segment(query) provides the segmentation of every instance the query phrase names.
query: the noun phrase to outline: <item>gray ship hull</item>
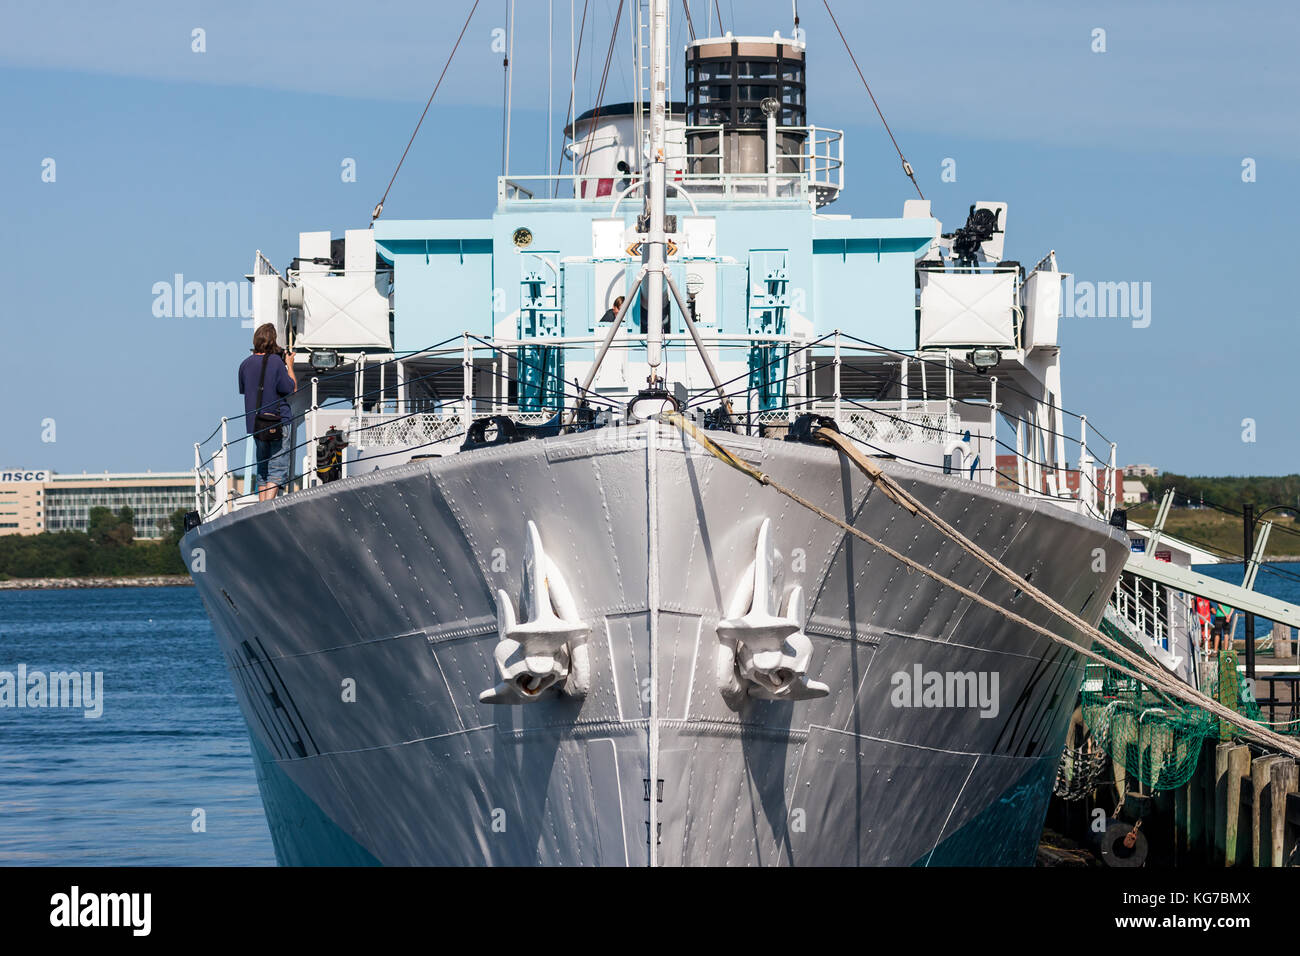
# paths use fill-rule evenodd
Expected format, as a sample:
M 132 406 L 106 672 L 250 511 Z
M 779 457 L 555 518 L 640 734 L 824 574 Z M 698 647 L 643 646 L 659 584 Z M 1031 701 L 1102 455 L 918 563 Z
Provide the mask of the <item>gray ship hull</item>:
M 484 449 L 379 471 L 294 494 L 205 523 L 181 542 L 207 606 L 247 722 L 277 856 L 281 864 L 586 865 L 1020 865 L 1031 864 L 1083 668 L 1080 656 L 908 569 L 706 454 L 674 430 L 643 425 Z M 887 471 L 983 547 L 1092 622 L 1099 618 L 1128 552 L 1124 535 L 1047 503 L 886 461 Z M 718 629 L 766 518 L 785 561 L 785 579 L 806 593 L 807 676 L 830 688 L 825 697 L 796 701 L 746 698 L 733 707 L 718 690 Z M 872 536 L 1041 625 L 1064 626 L 883 495 L 830 448 L 726 435 L 733 451 Z M 497 682 L 498 590 L 518 600 L 531 521 L 587 625 L 590 681 L 585 697 L 552 691 L 512 707 L 479 700 Z M 974 675 L 995 699 L 959 701 L 942 691 L 942 675 Z

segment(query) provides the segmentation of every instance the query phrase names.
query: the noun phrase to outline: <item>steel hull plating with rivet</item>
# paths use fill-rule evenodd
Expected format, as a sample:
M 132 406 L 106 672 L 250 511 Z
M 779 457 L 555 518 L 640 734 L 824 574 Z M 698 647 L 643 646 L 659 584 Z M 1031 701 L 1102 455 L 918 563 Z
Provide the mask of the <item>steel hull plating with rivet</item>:
M 1031 864 L 1083 670 L 1079 655 L 917 574 L 715 459 L 672 427 L 647 424 L 496 446 L 338 481 L 217 518 L 189 532 L 181 549 L 204 548 L 206 570 L 193 576 L 216 629 L 251 736 L 277 857 L 284 864 L 587 865 L 911 865 Z M 885 469 L 915 496 L 1066 606 L 1098 619 L 1129 548 L 1123 534 L 1045 502 L 890 462 Z M 880 541 L 1042 625 L 1064 626 L 882 493 L 829 447 L 725 435 L 727 449 Z M 539 693 L 513 693 L 509 678 L 552 674 Z

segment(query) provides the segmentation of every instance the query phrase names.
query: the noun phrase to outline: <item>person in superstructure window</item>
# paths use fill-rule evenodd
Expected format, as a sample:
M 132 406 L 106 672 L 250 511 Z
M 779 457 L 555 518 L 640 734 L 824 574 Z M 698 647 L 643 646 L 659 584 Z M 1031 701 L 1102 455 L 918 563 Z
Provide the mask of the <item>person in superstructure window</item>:
M 238 370 L 239 392 L 244 395 L 247 433 L 254 439 L 259 501 L 274 499 L 281 487 L 288 487 L 291 456 L 292 413 L 287 399 L 297 388 L 296 377 L 291 363 L 287 363 L 282 349 L 277 345 L 275 325 L 266 322 L 254 331 L 253 354 L 244 359 Z
M 600 324 L 609 323 L 615 321 L 618 311 L 621 307 L 625 297 L 620 295 L 614 301 L 612 307 L 608 309 L 600 319 Z

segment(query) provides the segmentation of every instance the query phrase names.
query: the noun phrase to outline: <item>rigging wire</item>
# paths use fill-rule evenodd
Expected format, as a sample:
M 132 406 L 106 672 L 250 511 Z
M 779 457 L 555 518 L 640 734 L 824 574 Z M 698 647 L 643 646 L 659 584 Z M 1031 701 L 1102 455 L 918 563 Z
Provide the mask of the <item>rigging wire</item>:
M 912 167 L 906 159 L 884 116 L 883 112 L 869 86 L 852 50 L 831 9 L 828 0 L 823 0 L 824 5 L 836 30 L 839 35 L 862 82 L 902 163 L 903 170 L 916 189 L 921 199 L 925 198 L 917 181 Z
M 1202 498 L 1194 499 L 1184 494 L 1175 491 L 1175 500 L 1181 498 L 1190 503 L 1202 504 L 1212 509 L 1228 515 L 1244 519 L 1244 512 L 1223 506 L 1211 501 L 1207 501 Z M 1272 522 L 1274 530 L 1283 533 L 1300 536 L 1300 529 L 1284 527 L 1276 522 Z M 1298 510 L 1286 504 L 1282 509 L 1294 511 Z
M 593 135 L 600 120 L 603 105 L 603 101 L 614 50 L 617 40 L 619 25 L 625 0 L 619 0 L 619 5 L 614 17 L 609 44 L 597 95 L 595 109 L 591 125 Z M 578 175 L 586 175 L 589 166 L 592 149 L 584 150 L 582 165 Z
M 552 154 L 553 138 L 552 114 L 553 106 L 553 4 L 554 0 L 548 0 L 548 61 L 547 94 L 546 153 L 546 164 L 544 168 L 549 169 Z
M 566 115 L 566 130 L 576 126 L 574 115 L 574 106 L 576 95 L 576 71 L 581 59 L 582 45 L 584 37 L 589 0 L 584 0 L 583 10 L 579 28 L 577 42 L 571 57 L 571 92 Z M 558 195 L 559 182 L 558 178 L 562 171 L 566 150 L 562 147 L 560 156 L 556 169 L 556 180 L 553 187 L 553 198 Z M 572 3 L 571 5 L 571 38 L 572 36 Z M 572 132 L 576 134 L 576 128 Z
M 507 41 L 503 54 L 503 84 L 502 91 L 503 99 L 501 143 L 501 174 L 504 178 L 507 174 L 507 160 L 509 133 L 510 101 L 509 66 L 510 66 L 509 45 Z M 505 6 L 505 15 L 507 37 L 510 29 L 510 10 L 511 0 L 504 0 Z
M 455 55 L 476 10 L 480 0 L 475 0 L 459 34 L 418 122 L 390 180 L 381 199 L 372 212 L 371 221 L 372 225 L 380 216 L 389 193 L 440 86 Z
M 511 65 L 513 58 L 513 46 L 515 31 L 515 0 L 509 0 L 507 20 L 508 45 L 505 58 L 506 90 L 505 119 L 505 135 L 503 147 L 503 176 L 509 176 L 510 139 L 511 133 L 512 111 L 513 73 Z
M 950 367 L 943 362 L 899 351 L 841 331 L 841 337 L 869 347 L 883 353 L 893 355 L 930 366 L 942 372 Z M 999 378 L 998 386 L 1023 397 L 1036 404 L 1047 405 L 1043 398 L 1035 396 L 1021 388 L 1009 379 Z M 988 378 L 975 371 L 962 368 L 953 363 L 952 368 L 954 375 L 966 376 L 968 380 L 979 381 Z M 1053 409 L 1076 420 L 1082 420 L 1085 416 L 1060 406 Z M 1079 444 L 1078 439 L 1063 435 L 1062 439 Z M 1093 430 L 1104 441 L 1110 441 L 1093 426 Z M 967 400 L 953 398 L 954 401 L 970 404 Z
M 682 0 L 682 5 L 684 9 L 689 33 L 690 41 L 694 43 L 696 36 L 688 0 Z
M 1230 550 L 1197 540 L 1180 531 L 1176 534 L 1170 533 L 1172 537 L 1191 543 L 1205 550 L 1236 562 L 1246 564 L 1247 558 Z M 1187 503 L 1201 505 L 1230 516 L 1244 518 L 1244 514 L 1211 501 L 1188 496 L 1174 490 L 1174 501 L 1175 505 L 1180 498 Z M 1286 569 L 1273 567 L 1265 560 L 1260 563 L 1258 570 L 1288 580 L 1300 581 L 1300 574 Z M 1276 522 L 1271 522 L 1273 529 L 1282 533 L 1300 536 L 1300 530 L 1286 527 Z
M 1181 531 L 1175 532 L 1162 529 L 1162 535 L 1194 545 L 1208 552 L 1224 558 L 1234 563 L 1246 563 L 1246 558 L 1226 548 L 1208 543 L 1192 537 Z M 1271 567 L 1267 562 L 1261 562 L 1259 566 L 1260 571 L 1290 580 L 1300 581 L 1300 574 L 1287 569 Z

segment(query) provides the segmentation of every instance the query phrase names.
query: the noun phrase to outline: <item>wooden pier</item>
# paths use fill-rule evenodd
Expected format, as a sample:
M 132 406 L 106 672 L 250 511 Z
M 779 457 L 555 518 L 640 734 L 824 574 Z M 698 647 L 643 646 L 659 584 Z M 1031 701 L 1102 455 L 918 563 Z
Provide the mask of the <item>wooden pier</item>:
M 1300 866 L 1300 763 L 1291 757 L 1259 753 L 1246 744 L 1204 740 L 1196 771 L 1186 784 L 1173 791 L 1144 792 L 1139 784 L 1127 776 L 1122 764 L 1114 765 L 1114 784 L 1103 786 L 1086 800 L 1071 804 L 1054 798 L 1048 821 L 1050 829 L 1094 846 L 1107 862 L 1117 866 L 1136 855 L 1122 847 L 1109 847 L 1119 852 L 1102 853 L 1102 844 L 1113 843 L 1137 827 L 1140 857 L 1134 865 L 1193 867 L 1269 867 Z
M 1222 721 L 1199 744 L 1195 768 L 1184 784 L 1174 789 L 1153 789 L 1127 771 L 1123 760 L 1106 757 L 1110 772 L 1093 776 L 1097 788 L 1073 802 L 1054 797 L 1048 820 L 1049 829 L 1094 847 L 1108 865 L 1255 867 L 1300 866 L 1300 761 L 1234 740 L 1234 729 Z M 1262 661 L 1252 690 L 1264 718 L 1280 726 L 1293 724 L 1300 715 L 1300 676 L 1292 669 L 1297 650 L 1292 628 L 1273 628 L 1274 645 Z M 1154 734 L 1145 738 L 1125 732 L 1125 739 L 1139 741 L 1129 757 L 1131 765 L 1157 769 L 1185 756 L 1172 750 L 1182 746 Z M 1236 681 L 1217 694 L 1222 703 L 1238 708 Z M 1236 655 L 1224 654 L 1218 663 L 1228 673 L 1238 672 Z M 1124 732 L 1135 717 L 1122 713 L 1115 716 L 1115 728 Z M 1078 745 L 1081 725 L 1071 730 L 1071 745 Z M 1115 843 L 1127 835 L 1131 847 Z

